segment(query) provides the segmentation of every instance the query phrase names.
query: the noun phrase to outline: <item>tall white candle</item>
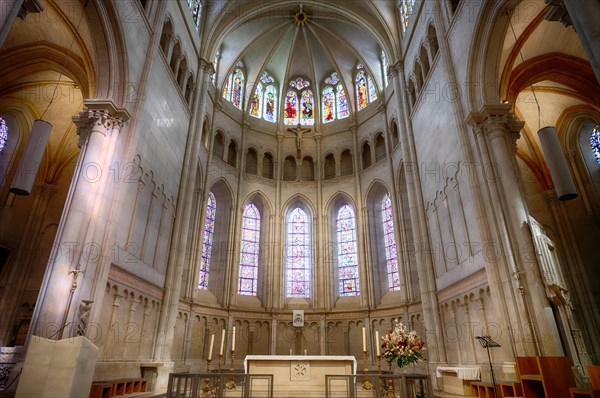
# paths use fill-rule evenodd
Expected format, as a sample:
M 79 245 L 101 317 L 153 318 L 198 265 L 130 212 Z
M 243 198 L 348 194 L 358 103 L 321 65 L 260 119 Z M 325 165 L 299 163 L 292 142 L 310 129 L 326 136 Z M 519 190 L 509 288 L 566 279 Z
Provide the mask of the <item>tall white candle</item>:
M 225 334 L 226 330 L 224 329 L 223 328 L 221 337 L 220 348 L 219 355 L 222 356 L 223 354 L 224 344 L 225 338 Z
M 376 355 L 379 356 L 380 356 L 380 346 L 379 333 L 380 332 L 376 331 L 376 337 L 375 335 L 376 345 Z
M 364 326 L 363 325 L 362 332 L 362 339 L 363 347 L 363 351 L 366 351 L 366 331 Z
M 215 335 L 213 334 L 212 333 L 211 337 L 209 349 L 208 354 L 208 360 L 211 360 L 212 358 L 212 354 L 214 342 Z
M 232 339 L 231 348 L 232 351 L 235 351 L 235 341 L 236 327 L 233 327 Z

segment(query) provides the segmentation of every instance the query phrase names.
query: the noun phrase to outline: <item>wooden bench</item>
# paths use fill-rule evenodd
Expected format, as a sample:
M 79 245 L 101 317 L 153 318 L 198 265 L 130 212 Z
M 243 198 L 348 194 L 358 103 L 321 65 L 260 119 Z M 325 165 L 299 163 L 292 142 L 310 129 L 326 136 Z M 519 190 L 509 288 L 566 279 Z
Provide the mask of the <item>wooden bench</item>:
M 482 398 L 495 398 L 493 385 L 491 383 L 483 382 L 471 382 L 471 386 L 472 396 Z
M 92 383 L 89 398 L 109 398 L 139 392 L 146 392 L 147 388 L 147 380 L 142 378 L 131 378 L 127 379 L 123 379 L 104 381 L 97 381 Z

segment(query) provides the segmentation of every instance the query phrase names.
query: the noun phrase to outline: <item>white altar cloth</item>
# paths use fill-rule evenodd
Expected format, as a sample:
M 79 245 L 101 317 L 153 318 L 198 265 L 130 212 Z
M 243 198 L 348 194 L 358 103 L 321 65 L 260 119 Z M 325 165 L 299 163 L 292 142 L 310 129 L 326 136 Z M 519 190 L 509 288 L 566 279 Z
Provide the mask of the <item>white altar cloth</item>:
M 436 377 L 442 377 L 442 372 L 452 372 L 456 374 L 458 379 L 465 380 L 480 380 L 480 367 L 448 366 L 438 366 L 436 369 Z
M 244 369 L 247 374 L 273 374 L 273 387 L 275 396 L 279 398 L 322 398 L 326 396 L 326 380 L 325 375 L 347 375 L 356 374 L 357 362 L 354 356 L 267 355 L 247 355 L 244 361 Z M 336 397 L 346 396 L 349 379 L 338 380 L 328 382 L 331 394 Z M 250 390 L 260 396 L 267 390 L 268 383 L 263 380 L 250 381 Z
M 248 360 L 271 361 L 290 361 L 298 362 L 315 360 L 318 361 L 326 360 L 331 361 L 352 361 L 353 363 L 352 373 L 356 375 L 357 363 L 355 356 L 333 356 L 289 355 L 247 355 L 244 361 L 244 369 L 245 373 L 248 373 Z

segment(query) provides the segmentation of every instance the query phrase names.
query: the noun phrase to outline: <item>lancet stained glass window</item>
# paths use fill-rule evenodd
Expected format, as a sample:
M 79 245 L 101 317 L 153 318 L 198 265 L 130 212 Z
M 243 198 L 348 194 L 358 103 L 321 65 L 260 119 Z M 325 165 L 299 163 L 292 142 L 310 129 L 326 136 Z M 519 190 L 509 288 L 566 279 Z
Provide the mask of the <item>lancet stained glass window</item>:
M 355 86 L 356 92 L 357 106 L 358 110 L 362 110 L 366 107 L 368 103 L 374 102 L 377 98 L 377 89 L 372 77 L 365 72 L 365 66 L 361 63 L 356 68 L 358 71 L 355 78 Z
M 403 32 L 405 32 L 410 20 L 411 15 L 413 11 L 415 0 L 401 0 L 399 6 L 400 8 L 401 24 Z
M 199 0 L 187 0 L 187 3 L 192 15 L 192 18 L 194 22 L 194 24 L 197 30 L 199 29 L 202 7 L 202 2 Z
M 311 291 L 311 252 L 310 248 L 311 230 L 308 214 L 299 207 L 295 207 L 289 214 L 286 220 L 286 233 L 287 237 L 286 252 L 286 296 L 290 298 L 305 298 L 310 297 Z
M 8 138 L 8 128 L 4 119 L 0 117 L 0 153 L 2 152 L 6 144 L 6 142 Z
M 260 213 L 257 207 L 253 203 L 248 203 L 244 208 L 242 225 L 241 248 L 241 254 L 239 276 L 238 294 L 243 295 L 249 295 L 256 296 L 257 290 L 259 254 L 260 226 Z
M 239 68 L 236 68 L 234 72 L 229 76 L 223 89 L 222 97 L 233 103 L 233 105 L 241 110 L 243 98 L 243 90 L 245 79 L 243 71 Z
M 295 125 L 299 124 L 298 99 L 297 93 L 293 90 L 288 90 L 285 100 L 284 117 L 284 121 L 286 125 Z
M 345 118 L 349 116 L 349 108 L 345 91 L 341 83 L 337 85 L 337 108 L 338 118 L 341 119 Z
M 333 88 L 330 86 L 325 86 L 322 93 L 322 117 L 323 123 L 327 123 L 335 120 L 336 116 L 335 102 L 335 94 Z
M 263 87 L 261 83 L 259 82 L 256 87 L 255 92 L 252 98 L 250 105 L 250 115 L 259 118 L 261 117 L 262 113 L 261 109 L 262 107 Z
M 244 82 L 244 75 L 241 69 L 236 69 L 234 73 L 233 78 L 231 93 L 231 101 L 236 107 L 241 108 L 242 100 L 242 93 Z
M 270 122 L 276 122 L 277 120 L 276 112 L 277 106 L 277 93 L 276 88 L 272 85 L 268 85 L 265 91 L 263 109 L 264 109 L 263 118 Z
M 395 291 L 400 290 L 399 272 L 397 258 L 397 253 L 395 239 L 395 233 L 393 220 L 392 205 L 391 198 L 388 192 L 384 197 L 382 203 L 382 213 L 383 227 L 385 251 L 386 256 L 388 280 L 388 286 L 390 291 Z
M 213 193 L 209 191 L 205 217 L 204 236 L 202 249 L 200 269 L 199 288 L 204 289 L 208 289 L 208 281 L 214 232 L 216 207 L 216 201 Z
M 600 165 L 600 127 L 596 126 L 592 131 L 590 138 L 590 142 L 592 149 L 593 153 L 597 163 Z
M 339 296 L 356 296 L 360 294 L 358 262 L 355 215 L 352 207 L 348 205 L 344 205 L 338 210 L 336 227 L 337 233 L 338 263 L 338 270 Z
M 314 100 L 313 95 L 311 90 L 305 90 L 302 92 L 301 107 L 301 125 L 314 125 Z

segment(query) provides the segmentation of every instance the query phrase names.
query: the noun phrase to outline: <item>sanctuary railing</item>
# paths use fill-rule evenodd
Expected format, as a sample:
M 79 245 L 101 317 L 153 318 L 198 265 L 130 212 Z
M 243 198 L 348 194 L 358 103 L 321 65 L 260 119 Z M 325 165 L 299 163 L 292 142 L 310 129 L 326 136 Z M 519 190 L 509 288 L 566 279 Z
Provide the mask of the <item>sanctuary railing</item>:
M 420 374 L 400 374 L 396 375 L 388 374 L 370 374 L 336 375 L 326 375 L 326 398 L 390 398 L 394 397 L 411 398 L 433 398 L 433 390 L 428 375 Z
M 206 397 L 223 398 L 231 397 L 250 398 L 273 398 L 273 375 L 267 374 L 219 373 L 170 373 L 166 395 L 167 398 L 202 398 Z

